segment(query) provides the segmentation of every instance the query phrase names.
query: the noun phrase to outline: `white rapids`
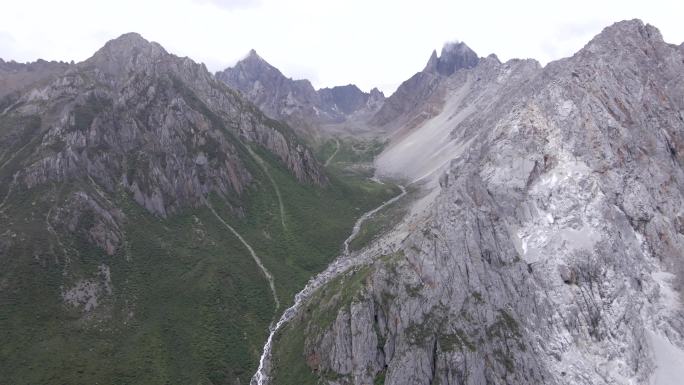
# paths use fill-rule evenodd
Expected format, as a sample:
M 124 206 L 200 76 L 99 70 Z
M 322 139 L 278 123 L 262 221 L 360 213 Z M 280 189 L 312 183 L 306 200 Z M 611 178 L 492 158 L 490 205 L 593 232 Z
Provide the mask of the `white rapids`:
M 368 257 L 364 257 L 365 254 L 359 254 L 352 256 L 349 251 L 349 244 L 359 232 L 363 223 L 379 211 L 395 202 L 407 194 L 404 186 L 400 185 L 401 193 L 394 197 L 384 202 L 379 206 L 363 214 L 357 221 L 350 236 L 344 241 L 344 250 L 343 254 L 331 263 L 325 270 L 309 280 L 306 286 L 300 292 L 296 294 L 293 305 L 286 309 L 275 325 L 271 324 L 269 329 L 270 333 L 266 342 L 259 362 L 259 366 L 250 383 L 252 385 L 266 385 L 269 380 L 270 360 L 272 352 L 272 345 L 274 334 L 295 315 L 300 305 L 316 290 L 334 278 L 339 274 L 348 270 L 353 267 L 367 262 Z

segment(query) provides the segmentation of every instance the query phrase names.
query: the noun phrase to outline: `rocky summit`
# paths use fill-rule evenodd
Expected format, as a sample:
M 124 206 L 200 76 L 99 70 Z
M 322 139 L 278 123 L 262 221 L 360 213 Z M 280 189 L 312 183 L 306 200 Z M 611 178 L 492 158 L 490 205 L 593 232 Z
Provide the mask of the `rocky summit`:
M 684 47 L 665 42 L 657 28 L 636 19 L 610 25 L 572 56 L 543 65 L 532 59 L 502 61 L 494 54 L 481 58 L 463 42 L 448 43 L 388 98 L 376 88 L 367 93 L 352 84 L 316 90 L 308 80 L 292 80 L 253 51 L 231 68 L 212 74 L 203 65 L 171 53 L 133 32 L 108 42 L 90 58 L 78 63 L 0 61 L 0 322 L 0 384 L 70 383 L 162 384 L 343 385 L 528 384 L 675 385 L 684 377 Z

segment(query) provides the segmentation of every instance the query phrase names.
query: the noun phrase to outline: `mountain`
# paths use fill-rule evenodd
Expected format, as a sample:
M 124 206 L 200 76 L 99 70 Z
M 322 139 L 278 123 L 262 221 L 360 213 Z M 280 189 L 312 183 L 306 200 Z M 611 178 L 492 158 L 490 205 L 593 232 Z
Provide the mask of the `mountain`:
M 390 106 L 399 106 L 387 117 L 411 113 L 430 87 L 417 86 L 439 81 L 439 93 L 429 92 L 434 111 L 419 121 L 406 114 L 404 122 L 414 122 L 409 133 L 396 136 L 377 160 L 378 173 L 413 182 L 416 199 L 403 202 L 405 215 L 392 230 L 331 275 L 319 278 L 320 285 L 309 293 L 274 338 L 270 383 L 285 384 L 570 384 L 675 384 L 684 374 L 684 313 L 682 303 L 684 268 L 684 77 L 684 53 L 680 47 L 664 42 L 658 30 L 637 20 L 614 23 L 573 56 L 542 67 L 532 60 L 513 60 L 502 64 L 493 56 L 445 77 L 433 64 L 403 85 L 378 114 Z
M 372 110 L 381 105 L 384 100 L 384 94 L 375 87 L 368 94 L 362 91 L 356 86 L 351 84 L 346 86 L 338 86 L 330 88 L 323 88 L 318 91 L 321 100 L 321 104 L 325 111 L 331 111 L 332 113 L 341 114 L 344 118 L 355 113 L 361 111 L 365 108 Z
M 315 90 L 308 80 L 295 80 L 285 77 L 279 70 L 268 63 L 252 49 L 247 57 L 240 61 L 235 66 L 216 73 L 217 78 L 240 92 L 273 119 L 283 120 L 304 135 L 310 137 L 318 135 L 318 128 L 321 124 L 342 123 L 352 115 L 374 113 L 382 104 L 385 95 L 375 88 L 369 93 L 364 93 L 355 85 L 340 86 Z
M 449 76 L 461 69 L 466 69 L 474 67 L 478 64 L 479 58 L 476 53 L 469 48 L 465 43 L 459 42 L 454 43 L 448 43 L 443 46 L 440 56 L 434 50 L 423 72 L 434 73 L 444 76 Z
M 396 193 L 394 188 L 357 177 L 339 177 L 324 170 L 298 136 L 285 124 L 268 118 L 255 106 L 208 72 L 204 65 L 168 53 L 159 45 L 131 32 L 109 42 L 88 59 L 76 64 L 9 65 L 9 77 L 2 72 L 0 79 L 30 79 L 0 99 L 0 249 L 0 382 L 15 384 L 58 383 L 81 384 L 104 383 L 247 383 L 256 369 L 269 324 L 313 274 L 323 269 L 337 253 L 360 214 Z
M 278 69 L 272 66 L 259 56 L 256 51 L 251 50 L 246 58 L 238 62 L 235 66 L 216 73 L 216 78 L 224 82 L 231 87 L 241 92 L 244 96 L 255 104 L 267 115 L 275 119 L 281 119 L 289 117 L 294 121 L 301 118 L 316 115 L 316 108 L 320 103 L 320 98 L 311 84 L 308 80 L 293 80 L 284 76 Z
M 475 52 L 470 49 L 465 43 L 447 43 L 442 49 L 440 56 L 434 50 L 424 69 L 401 84 L 395 92 L 385 102 L 370 121 L 372 125 L 381 126 L 392 125 L 396 127 L 411 127 L 415 122 L 409 122 L 413 120 L 419 122 L 434 115 L 434 110 L 417 111 L 434 95 L 440 93 L 440 85 L 442 81 L 460 70 L 476 67 L 480 60 Z M 438 100 L 442 97 L 437 95 Z
M 496 119 L 501 110 L 507 110 L 514 107 L 519 93 L 530 90 L 534 83 L 533 79 L 541 73 L 541 66 L 534 60 L 513 60 L 502 64 L 495 55 L 491 55 L 480 60 L 478 66 L 468 70 L 459 71 L 447 78 L 436 78 L 436 89 L 429 96 L 419 101 L 416 105 L 393 124 L 400 124 L 394 129 L 392 138 L 383 152 L 375 160 L 379 175 L 391 178 L 406 178 L 410 181 L 429 180 L 445 171 L 455 155 L 471 150 L 472 144 L 470 133 L 459 136 L 454 135 L 454 127 L 460 125 L 475 130 L 483 123 L 477 119 Z M 422 154 L 430 154 L 431 157 L 416 161 Z M 496 110 L 496 112 L 482 115 L 482 111 Z

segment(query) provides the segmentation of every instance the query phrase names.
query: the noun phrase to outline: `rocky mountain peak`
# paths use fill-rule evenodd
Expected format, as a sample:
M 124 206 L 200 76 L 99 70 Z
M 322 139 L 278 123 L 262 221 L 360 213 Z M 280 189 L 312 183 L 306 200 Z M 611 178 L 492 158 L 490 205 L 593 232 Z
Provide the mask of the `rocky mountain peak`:
M 264 60 L 258 54 L 255 49 L 250 49 L 249 53 L 248 54 L 245 58 L 244 60 L 255 60 L 253 59 Z
M 265 60 L 253 49 L 251 49 L 246 57 L 236 63 L 232 70 L 243 72 L 246 76 L 256 78 L 262 77 L 265 75 L 281 78 L 286 78 L 280 71 Z M 224 73 L 229 72 L 226 69 Z
M 464 43 L 460 42 L 452 42 L 444 45 L 438 57 L 436 50 L 433 51 L 423 72 L 435 73 L 445 76 L 449 76 L 459 69 L 466 68 L 471 68 L 477 65 L 479 61 L 477 54 Z
M 373 124 L 384 126 L 423 105 L 438 89 L 441 82 L 459 70 L 473 68 L 479 64 L 480 60 L 476 53 L 463 42 L 452 42 L 444 45 L 438 57 L 436 49 L 433 51 L 424 69 L 402 83 L 392 95 L 388 97 L 381 107 L 372 119 Z M 419 115 L 423 117 L 429 116 L 431 112 Z
M 592 52 L 610 52 L 621 51 L 625 53 L 632 52 L 635 47 L 642 47 L 655 44 L 663 44 L 664 41 L 659 30 L 650 24 L 644 24 L 640 19 L 635 19 L 618 22 L 607 27 L 586 45 L 585 50 Z
M 370 90 L 370 98 L 375 99 L 384 99 L 385 97 L 384 93 L 381 91 L 376 87 L 374 87 L 374 88 Z
M 127 33 L 107 42 L 102 48 L 95 53 L 94 57 L 100 55 L 104 55 L 108 54 L 112 56 L 128 56 L 137 53 L 150 53 L 155 54 L 166 53 L 162 46 L 157 43 L 148 41 L 139 34 L 134 32 Z
M 162 46 L 157 43 L 146 40 L 139 33 L 126 33 L 115 39 L 109 41 L 89 59 L 84 62 L 84 66 L 94 66 L 108 74 L 114 75 L 124 73 L 130 70 L 148 66 L 161 57 L 169 55 Z
M 633 19 L 631 20 L 619 21 L 610 26 L 606 27 L 598 36 L 599 37 L 607 35 L 616 36 L 623 36 L 640 37 L 645 39 L 662 41 L 663 39 L 661 34 L 657 28 L 649 24 L 645 24 L 641 19 Z

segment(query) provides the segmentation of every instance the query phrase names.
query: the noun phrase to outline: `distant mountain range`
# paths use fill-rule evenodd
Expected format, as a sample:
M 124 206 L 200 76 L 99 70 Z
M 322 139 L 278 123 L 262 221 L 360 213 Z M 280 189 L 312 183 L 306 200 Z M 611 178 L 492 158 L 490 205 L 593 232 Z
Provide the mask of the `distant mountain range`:
M 238 62 L 235 66 L 216 73 L 216 78 L 224 82 L 229 86 L 239 91 L 271 118 L 285 121 L 305 135 L 311 135 L 320 124 L 342 122 L 353 115 L 374 113 L 382 105 L 386 96 L 376 88 L 366 94 L 353 84 L 316 90 L 308 80 L 295 80 L 288 78 L 258 55 L 253 49 L 247 57 Z

